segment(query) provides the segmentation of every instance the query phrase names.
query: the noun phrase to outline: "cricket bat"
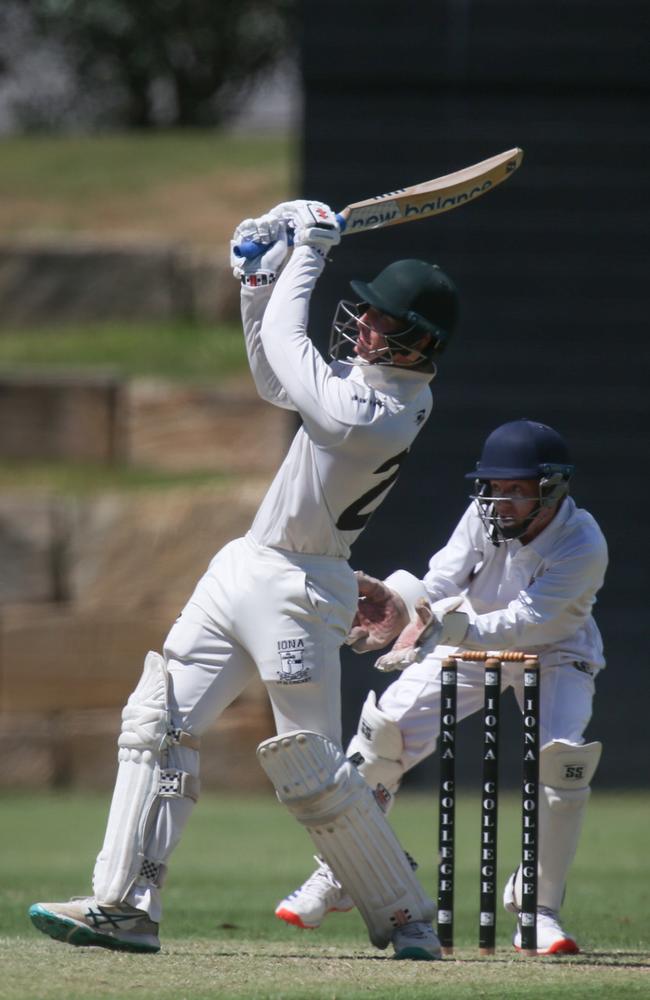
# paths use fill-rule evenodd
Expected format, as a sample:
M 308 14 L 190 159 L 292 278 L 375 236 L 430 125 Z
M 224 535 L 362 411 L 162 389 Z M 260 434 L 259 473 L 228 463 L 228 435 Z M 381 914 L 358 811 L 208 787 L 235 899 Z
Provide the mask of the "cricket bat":
M 352 203 L 335 215 L 343 236 L 409 222 L 440 214 L 472 201 L 488 192 L 508 178 L 518 169 L 523 159 L 523 150 L 516 147 L 461 170 L 408 187 Z M 254 241 L 243 241 L 235 251 L 238 256 L 250 259 L 260 254 L 265 248 Z

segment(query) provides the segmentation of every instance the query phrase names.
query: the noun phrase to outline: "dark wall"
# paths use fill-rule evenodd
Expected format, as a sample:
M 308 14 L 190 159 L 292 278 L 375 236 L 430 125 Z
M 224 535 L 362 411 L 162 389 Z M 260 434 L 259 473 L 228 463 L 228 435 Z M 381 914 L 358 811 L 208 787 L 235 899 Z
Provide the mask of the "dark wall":
M 316 338 L 324 346 L 335 301 L 349 295 L 348 278 L 369 278 L 393 259 L 411 255 L 439 263 L 455 280 L 462 296 L 462 322 L 435 381 L 435 409 L 395 489 L 354 548 L 352 564 L 382 576 L 400 565 L 422 575 L 430 554 L 443 544 L 466 504 L 467 488 L 462 475 L 473 467 L 485 435 L 501 422 L 523 416 L 548 422 L 567 437 L 577 466 L 573 494 L 600 522 L 610 544 L 610 571 L 596 609 L 610 664 L 599 680 L 595 713 L 587 735 L 605 742 L 600 784 L 646 783 L 649 761 L 646 716 L 649 665 L 646 644 L 648 611 L 646 511 L 650 489 L 648 422 L 648 239 L 650 232 L 650 108 L 649 9 L 646 0 L 542 0 L 534 5 L 515 0 L 438 0 L 397 5 L 386 0 L 331 0 L 326 4 L 305 4 L 303 61 L 306 96 L 302 193 L 341 208 L 352 201 L 445 174 L 517 145 L 526 150 L 522 169 L 503 185 L 474 203 L 432 219 L 344 239 L 317 290 L 312 311 Z M 351 735 L 367 688 L 388 683 L 371 668 L 371 658 L 348 655 L 344 663 L 345 735 Z M 430 766 L 421 769 L 420 780 L 428 780 Z

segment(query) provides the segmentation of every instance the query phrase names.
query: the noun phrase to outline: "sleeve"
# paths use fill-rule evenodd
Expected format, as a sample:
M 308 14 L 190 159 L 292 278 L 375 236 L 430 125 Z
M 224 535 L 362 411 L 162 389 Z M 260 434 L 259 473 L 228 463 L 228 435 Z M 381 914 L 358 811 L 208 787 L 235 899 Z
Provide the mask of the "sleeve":
M 406 605 L 411 620 L 415 620 L 416 612 L 415 608 L 417 601 L 423 598 L 427 598 L 427 593 L 422 581 L 406 570 L 400 569 L 389 575 L 383 582 L 400 596 Z
M 535 647 L 556 642 L 575 634 L 585 623 L 590 615 L 596 592 L 602 587 L 607 561 L 607 550 L 604 542 L 583 539 L 559 552 L 551 565 L 503 609 L 479 615 L 474 618 L 463 641 L 463 646 L 472 649 L 498 648 L 509 649 Z
M 433 603 L 443 598 L 459 595 L 468 586 L 472 572 L 483 559 L 483 532 L 473 502 L 467 509 L 449 539 L 446 545 L 432 556 L 429 563 L 429 569 L 423 580 L 429 600 Z
M 477 550 L 474 538 L 474 519 L 471 505 L 467 510 L 446 545 L 430 558 L 428 574 L 421 580 L 402 568 L 392 573 L 384 582 L 401 596 L 405 603 L 412 619 L 415 617 L 415 605 L 420 598 L 425 597 L 432 603 L 444 598 L 459 595 L 468 584 L 470 575 L 476 564 L 481 561 L 482 555 Z
M 263 399 L 279 407 L 291 410 L 296 410 L 283 386 L 276 376 L 267 359 L 260 336 L 263 318 L 273 291 L 273 286 L 262 286 L 258 288 L 242 286 L 241 295 L 241 312 L 245 343 L 251 373 L 259 395 Z
M 311 247 L 304 245 L 296 248 L 276 284 L 262 322 L 261 340 L 266 357 L 275 376 L 284 389 L 293 407 L 299 411 L 308 434 L 316 444 L 331 445 L 344 436 L 352 425 L 358 421 L 358 406 L 354 405 L 351 391 L 344 380 L 333 373 L 307 335 L 309 305 L 314 286 L 324 267 L 324 259 Z

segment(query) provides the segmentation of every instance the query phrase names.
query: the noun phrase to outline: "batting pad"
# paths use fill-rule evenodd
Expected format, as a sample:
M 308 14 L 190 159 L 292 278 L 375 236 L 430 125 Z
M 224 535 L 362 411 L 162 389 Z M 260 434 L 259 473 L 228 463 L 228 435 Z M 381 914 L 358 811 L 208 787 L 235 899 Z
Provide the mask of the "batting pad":
M 432 921 L 435 911 L 434 902 L 427 897 L 414 874 L 404 852 L 367 784 L 338 746 L 324 736 L 312 732 L 294 731 L 263 742 L 258 748 L 258 759 L 274 786 L 278 797 L 308 830 L 317 848 L 360 911 L 367 925 L 371 942 L 378 948 L 386 948 L 396 928 L 412 921 Z
M 163 656 L 150 651 L 145 660 L 143 673 L 122 714 L 122 727 L 118 742 L 118 771 L 103 848 L 97 859 L 93 879 L 93 887 L 96 898 L 100 903 L 115 904 L 122 901 L 137 879 L 159 886 L 162 882 L 166 868 L 160 857 L 147 858 L 145 848 L 149 833 L 155 826 L 158 804 L 163 798 L 188 798 L 194 801 L 198 798 L 198 754 L 195 749 L 175 749 L 185 736 L 171 728 L 168 707 L 168 672 Z M 190 762 L 193 774 L 174 766 L 176 759 Z

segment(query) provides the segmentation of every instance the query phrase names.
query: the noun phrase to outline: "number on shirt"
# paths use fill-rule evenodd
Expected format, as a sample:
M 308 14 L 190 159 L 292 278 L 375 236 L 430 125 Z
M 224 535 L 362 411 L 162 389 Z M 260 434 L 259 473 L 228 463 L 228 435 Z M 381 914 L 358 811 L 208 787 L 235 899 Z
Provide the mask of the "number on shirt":
M 392 486 L 399 476 L 402 464 L 408 453 L 408 448 L 397 455 L 389 459 L 376 469 L 373 474 L 380 474 L 394 467 L 393 472 L 387 477 L 381 480 L 358 499 L 351 504 L 342 512 L 337 521 L 336 526 L 340 531 L 358 531 L 364 528 L 367 522 L 376 508 L 366 513 L 361 513 L 370 503 Z

